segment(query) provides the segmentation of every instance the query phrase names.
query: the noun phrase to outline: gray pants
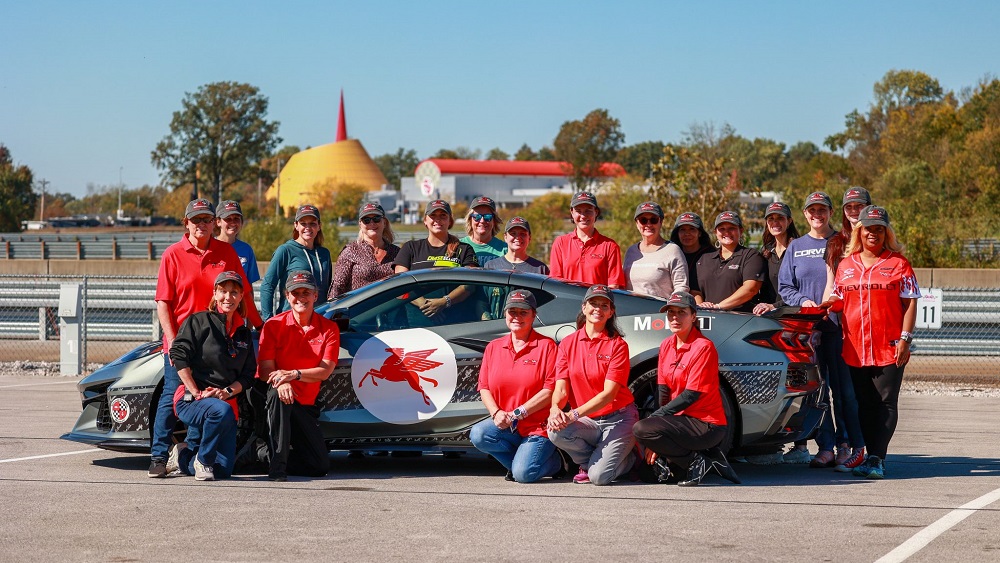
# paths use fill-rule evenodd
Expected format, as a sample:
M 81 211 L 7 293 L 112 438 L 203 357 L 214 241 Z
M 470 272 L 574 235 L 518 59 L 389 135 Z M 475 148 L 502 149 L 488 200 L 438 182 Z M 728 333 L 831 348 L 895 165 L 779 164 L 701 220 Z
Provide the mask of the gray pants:
M 638 410 L 633 403 L 621 410 L 602 417 L 583 417 L 559 431 L 548 431 L 549 439 L 559 448 L 568 453 L 574 462 L 586 468 L 592 485 L 606 485 L 630 470 L 634 460 L 635 439 L 632 430 L 638 419 Z

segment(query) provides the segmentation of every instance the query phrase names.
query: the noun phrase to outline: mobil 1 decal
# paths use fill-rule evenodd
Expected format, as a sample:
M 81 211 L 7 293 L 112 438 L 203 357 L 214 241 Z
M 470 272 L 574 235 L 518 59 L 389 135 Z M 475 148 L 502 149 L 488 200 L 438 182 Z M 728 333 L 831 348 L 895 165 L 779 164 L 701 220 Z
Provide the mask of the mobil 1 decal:
M 352 379 L 354 391 L 362 405 L 375 417 L 385 422 L 396 424 L 414 424 L 434 417 L 450 402 L 456 389 L 457 377 L 456 357 L 449 344 L 437 334 L 425 329 L 407 329 L 380 333 L 365 341 L 358 350 L 352 364 Z
M 654 331 L 669 330 L 669 323 L 666 314 L 660 315 L 639 315 L 634 317 L 633 326 L 633 331 Z M 702 331 L 708 331 L 712 329 L 712 322 L 714 317 L 708 316 L 696 316 L 697 327 Z

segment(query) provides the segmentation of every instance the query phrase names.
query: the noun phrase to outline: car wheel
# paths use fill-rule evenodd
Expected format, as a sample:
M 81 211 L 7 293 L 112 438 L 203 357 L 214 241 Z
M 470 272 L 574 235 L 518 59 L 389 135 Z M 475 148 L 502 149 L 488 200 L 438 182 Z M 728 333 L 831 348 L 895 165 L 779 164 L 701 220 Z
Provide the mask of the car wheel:
M 632 379 L 629 388 L 632 393 L 639 412 L 639 419 L 646 418 L 659 407 L 659 392 L 657 384 L 658 369 L 654 367 L 640 372 L 638 376 Z M 736 443 L 736 433 L 740 428 L 735 402 L 725 383 L 721 383 L 720 391 L 724 410 L 728 423 L 726 435 L 719 447 L 728 454 Z

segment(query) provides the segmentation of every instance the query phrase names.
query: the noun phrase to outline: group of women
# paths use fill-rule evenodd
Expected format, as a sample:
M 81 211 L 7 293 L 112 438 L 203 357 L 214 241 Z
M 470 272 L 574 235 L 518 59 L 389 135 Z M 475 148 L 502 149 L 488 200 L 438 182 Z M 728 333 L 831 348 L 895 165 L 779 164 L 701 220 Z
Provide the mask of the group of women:
M 638 205 L 633 216 L 640 241 L 626 249 L 623 262 L 618 244 L 596 231 L 600 211 L 595 195 L 576 193 L 570 206 L 575 230 L 556 239 L 551 252 L 552 275 L 591 283 L 577 318 L 577 331 L 557 343 L 533 330 L 537 300 L 528 290 L 513 291 L 494 305 L 493 318 L 503 318 L 511 331 L 486 347 L 478 387 L 490 416 L 472 428 L 471 441 L 506 467 L 510 481 L 529 482 L 567 472 L 567 457 L 581 469 L 572 481 L 605 485 L 627 473 L 651 468 L 657 480 L 695 486 L 713 468 L 725 478 L 739 482 L 720 449 L 727 423 L 720 396 L 717 352 L 697 328 L 696 317 L 701 308 L 765 314 L 784 305 L 838 309 L 821 324 L 820 364 L 833 396 L 833 412 L 816 436 L 819 452 L 810 460 L 806 443 L 799 443 L 781 458 L 880 479 L 885 474 L 884 457 L 895 426 L 897 397 L 912 335 L 918 289 L 912 269 L 903 256 L 884 209 L 872 206 L 866 190 L 852 187 L 844 196 L 842 231 L 832 229 L 832 200 L 820 191 L 809 195 L 802 210 L 809 232 L 799 237 L 789 206 L 775 202 L 766 208 L 762 252 L 747 247 L 743 220 L 734 210 L 720 213 L 713 224 L 714 246 L 699 215 L 687 211 L 676 218 L 668 239 L 662 235 L 663 211 L 654 201 Z M 459 239 L 448 232 L 455 222 L 450 205 L 441 199 L 428 203 L 423 217 L 428 236 L 397 246 L 383 207 L 367 202 L 358 209 L 359 236 L 342 250 L 334 268 L 323 241 L 319 210 L 310 204 L 298 208 L 291 239 L 275 251 L 261 288 L 263 318 L 281 316 L 280 325 L 329 332 L 329 345 L 336 351 L 336 326 L 326 327 L 312 307 L 393 274 L 422 268 L 466 266 L 549 274 L 548 266 L 526 253 L 532 230 L 524 217 L 513 217 L 503 229 L 494 200 L 482 196 L 473 201 L 466 216 L 467 237 Z M 243 286 L 220 275 L 211 307 L 189 327 L 228 351 L 226 366 L 198 365 L 195 338 L 186 332 L 174 357 L 180 359 L 179 418 L 202 428 L 201 455 L 187 451 L 182 463 L 194 474 L 214 466 L 218 475 L 231 473 L 231 451 L 206 437 L 234 433 L 211 425 L 223 408 L 192 410 L 189 398 L 215 399 L 234 409 L 232 397 L 251 386 L 245 366 L 254 362 L 252 345 L 238 328 Z M 629 352 L 616 321 L 613 287 L 664 297 L 671 336 L 661 345 L 658 378 L 661 408 L 641 422 L 628 386 Z M 294 384 L 318 384 L 329 375 L 336 357 L 326 348 L 308 352 L 309 365 L 282 366 L 271 336 L 261 380 L 270 385 L 268 408 L 297 401 L 310 408 L 309 396 Z M 293 465 L 305 474 L 322 474 L 327 468 L 314 456 L 289 462 L 290 421 L 310 420 L 286 409 L 272 420 L 285 444 L 271 443 L 271 477 L 281 479 Z M 412 299 L 407 313 L 415 323 L 432 320 L 473 294 L 462 285 Z M 315 429 L 308 430 L 291 452 L 319 449 Z M 295 295 L 304 287 L 316 295 Z

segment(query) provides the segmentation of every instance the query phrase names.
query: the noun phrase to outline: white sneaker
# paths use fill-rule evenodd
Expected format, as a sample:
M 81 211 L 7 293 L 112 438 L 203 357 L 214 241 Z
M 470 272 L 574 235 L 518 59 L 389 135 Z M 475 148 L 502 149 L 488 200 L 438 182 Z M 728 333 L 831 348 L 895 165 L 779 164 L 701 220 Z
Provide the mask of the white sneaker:
M 811 456 L 808 449 L 801 448 L 795 446 L 783 455 L 783 463 L 790 464 L 800 464 L 809 463 L 811 459 Z
M 193 462 L 193 464 L 195 471 L 195 479 L 199 481 L 214 481 L 214 468 L 210 466 L 204 466 L 196 456 Z
M 188 446 L 187 444 L 182 442 L 171 446 L 168 459 L 166 465 L 166 470 L 167 476 L 177 476 L 182 474 L 179 465 L 179 453 Z

